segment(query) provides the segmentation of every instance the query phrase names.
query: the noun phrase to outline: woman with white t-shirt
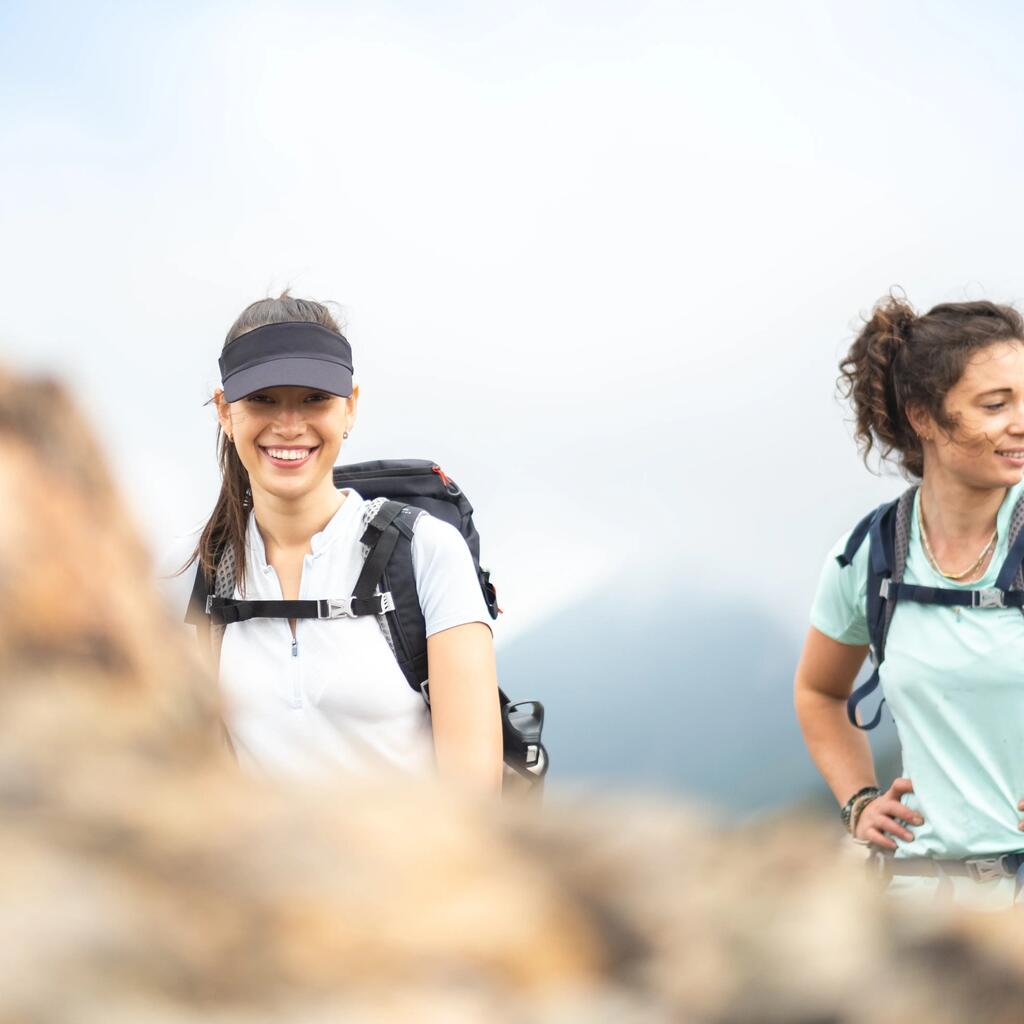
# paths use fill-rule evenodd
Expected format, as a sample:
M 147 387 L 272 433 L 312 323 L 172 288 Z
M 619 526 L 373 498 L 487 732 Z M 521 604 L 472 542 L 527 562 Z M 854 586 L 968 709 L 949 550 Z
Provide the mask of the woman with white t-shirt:
M 1024 876 L 1024 825 L 1024 613 L 1005 582 L 1016 575 L 1009 540 L 1024 484 L 1024 324 L 1015 309 L 986 302 L 944 304 L 919 317 L 906 303 L 891 297 L 878 305 L 842 363 L 842 381 L 855 409 L 857 437 L 866 454 L 873 448 L 896 458 L 902 470 L 921 484 L 902 501 L 906 556 L 902 579 L 879 580 L 879 561 L 871 562 L 885 527 L 858 547 L 844 536 L 826 559 L 795 683 L 796 709 L 809 751 L 842 808 L 843 821 L 857 840 L 872 845 L 891 892 L 939 892 L 988 908 L 1007 905 L 1018 896 Z M 877 675 L 898 731 L 905 775 L 882 791 L 877 785 L 868 738 L 848 721 L 847 701 L 875 634 L 871 632 L 868 606 L 876 591 L 893 605 Z
M 431 708 L 409 686 L 374 616 L 322 620 L 257 618 L 226 626 L 218 656 L 228 735 L 241 762 L 273 775 L 308 778 L 340 771 L 365 775 L 388 770 L 440 777 L 478 790 L 499 790 L 502 776 L 502 738 L 492 634 L 472 558 L 464 540 L 452 526 L 424 514 L 418 521 L 412 543 L 413 572 L 426 626 Z M 336 490 L 331 471 L 356 419 L 358 388 L 353 385 L 351 349 L 325 305 L 284 295 L 247 306 L 228 332 L 221 358 L 223 388 L 216 391 L 222 487 L 215 509 L 193 555 L 212 579 L 223 549 L 233 553 L 235 595 L 250 600 L 298 600 L 352 592 L 363 563 L 364 499 L 353 490 Z

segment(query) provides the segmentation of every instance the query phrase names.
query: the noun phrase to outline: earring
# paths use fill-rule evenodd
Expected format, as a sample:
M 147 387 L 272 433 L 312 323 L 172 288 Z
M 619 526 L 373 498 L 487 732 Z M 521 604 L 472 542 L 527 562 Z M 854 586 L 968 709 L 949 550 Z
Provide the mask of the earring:
M 343 439 L 347 439 L 349 436 L 349 430 L 348 432 L 347 430 L 343 432 Z
M 247 488 L 242 498 L 241 503 L 243 509 L 247 510 L 251 508 L 252 502 L 251 489 Z

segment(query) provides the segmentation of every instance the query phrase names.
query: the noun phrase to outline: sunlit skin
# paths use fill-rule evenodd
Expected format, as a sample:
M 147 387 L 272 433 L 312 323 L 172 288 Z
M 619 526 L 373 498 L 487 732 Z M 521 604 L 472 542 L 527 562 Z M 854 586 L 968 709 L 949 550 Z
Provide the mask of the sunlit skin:
M 268 563 L 276 569 L 284 600 L 298 599 L 303 560 L 311 551 L 311 538 L 325 527 L 346 498 L 334 487 L 331 471 L 337 460 L 347 432 L 355 427 L 359 388 L 347 399 L 311 389 L 290 386 L 269 388 L 228 404 L 220 389 L 214 395 L 219 421 L 249 475 L 254 516 L 265 546 Z M 466 623 L 428 637 L 427 652 L 430 673 L 431 719 L 439 776 L 471 790 L 492 792 L 501 788 L 502 742 L 497 693 L 497 677 L 491 632 L 483 623 Z M 273 457 L 272 452 L 304 455 L 301 459 L 286 461 Z
M 996 516 L 1007 489 L 1018 483 L 1024 471 L 1024 343 L 997 342 L 971 356 L 962 376 L 947 395 L 943 408 L 956 424 L 950 432 L 942 429 L 926 412 L 910 407 L 907 415 L 922 442 L 925 463 L 922 481 L 922 508 L 931 547 L 938 561 L 948 571 L 956 572 L 972 563 L 994 530 Z M 984 575 L 984 566 L 974 576 Z
M 354 427 L 358 402 L 358 387 L 348 399 L 301 387 L 275 387 L 254 393 L 229 404 L 220 390 L 215 397 L 220 425 L 231 441 L 249 477 L 253 506 L 261 533 L 270 544 L 284 548 L 307 547 L 310 538 L 324 527 L 343 502 L 345 496 L 334 487 L 330 472 L 337 459 L 346 433 Z M 298 465 L 278 466 L 268 455 L 268 449 L 303 449 L 314 449 L 308 459 Z
M 973 563 L 995 530 L 997 513 L 1008 489 L 1020 482 L 1024 468 L 1024 341 L 996 342 L 972 354 L 960 379 L 948 393 L 943 406 L 954 426 L 946 430 L 921 408 L 907 408 L 908 419 L 921 440 L 924 462 L 921 486 L 922 511 L 932 551 L 945 572 L 958 572 Z M 840 643 L 810 627 L 795 678 L 795 704 L 802 731 L 813 760 L 841 804 L 864 786 L 877 784 L 867 735 L 848 724 L 845 704 L 869 648 Z M 896 779 L 884 794 L 867 805 L 859 819 L 855 836 L 887 849 L 896 849 L 892 835 L 911 842 L 913 835 L 906 826 L 923 824 L 923 818 L 900 803 L 901 796 L 914 790 L 911 779 Z M 986 559 L 964 582 L 980 579 L 989 566 Z M 1024 811 L 1024 799 L 1016 809 Z

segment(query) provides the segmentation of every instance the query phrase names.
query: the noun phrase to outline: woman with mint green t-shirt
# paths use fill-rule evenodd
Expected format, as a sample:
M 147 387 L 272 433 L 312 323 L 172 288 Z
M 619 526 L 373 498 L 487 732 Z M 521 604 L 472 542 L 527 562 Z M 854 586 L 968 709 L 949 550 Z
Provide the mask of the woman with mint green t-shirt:
M 969 593 L 961 607 L 952 593 L 943 605 L 900 599 L 892 613 L 878 676 L 902 745 L 903 775 L 883 791 L 878 788 L 867 737 L 848 722 L 846 704 L 869 649 L 867 612 L 870 545 L 865 541 L 845 567 L 837 558 L 847 546 L 847 534 L 826 558 L 795 682 L 795 705 L 808 750 L 843 810 L 843 819 L 856 840 L 872 845 L 889 880 L 889 892 L 941 892 L 977 906 L 1000 907 L 1014 902 L 1024 877 L 1024 613 L 1019 607 L 972 607 Z M 1024 488 L 1024 323 L 1015 309 L 986 302 L 943 304 L 918 317 L 904 301 L 890 297 L 878 305 L 841 365 L 841 382 L 856 414 L 856 436 L 866 456 L 873 448 L 896 461 L 907 476 L 921 481 L 910 508 L 904 584 L 917 587 L 972 591 L 992 589 L 1008 555 L 1011 518 Z

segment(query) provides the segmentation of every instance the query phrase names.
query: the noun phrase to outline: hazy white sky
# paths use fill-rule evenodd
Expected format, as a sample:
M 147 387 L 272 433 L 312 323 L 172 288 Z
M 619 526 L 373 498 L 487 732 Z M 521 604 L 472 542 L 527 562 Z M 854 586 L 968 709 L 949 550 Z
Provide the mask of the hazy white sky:
M 216 493 L 213 413 L 202 405 L 218 381 L 216 359 L 225 330 L 245 303 L 279 289 L 344 304 L 364 403 L 347 458 L 435 457 L 470 493 L 506 611 L 505 637 L 597 586 L 615 600 L 653 596 L 666 576 L 725 591 L 747 590 L 799 628 L 827 545 L 899 482 L 873 479 L 859 464 L 833 390 L 836 363 L 863 312 L 893 284 L 920 306 L 969 297 L 1021 299 L 1022 16 L 1013 4 L 900 3 L 314 3 L 0 3 L 0 277 L 4 296 L 0 343 L 6 361 L 63 375 L 87 407 L 157 551 L 208 514 Z

